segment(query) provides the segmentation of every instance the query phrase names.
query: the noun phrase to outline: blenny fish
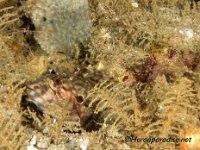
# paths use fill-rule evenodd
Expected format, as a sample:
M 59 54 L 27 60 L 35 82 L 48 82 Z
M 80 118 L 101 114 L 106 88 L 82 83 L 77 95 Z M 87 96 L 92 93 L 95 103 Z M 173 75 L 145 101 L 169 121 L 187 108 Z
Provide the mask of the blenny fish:
M 43 76 L 33 82 L 31 82 L 26 85 L 26 89 L 22 99 L 22 105 L 28 102 L 32 103 L 36 106 L 38 110 L 45 114 L 47 114 L 53 117 L 58 119 L 64 116 L 73 120 L 73 118 L 77 118 L 77 116 L 80 120 L 80 124 L 83 125 L 88 118 L 90 117 L 91 113 L 91 112 L 85 105 L 81 103 L 81 98 L 78 93 L 78 91 L 73 84 L 73 82 L 65 78 L 67 77 L 62 77 L 57 75 L 53 75 L 51 76 Z

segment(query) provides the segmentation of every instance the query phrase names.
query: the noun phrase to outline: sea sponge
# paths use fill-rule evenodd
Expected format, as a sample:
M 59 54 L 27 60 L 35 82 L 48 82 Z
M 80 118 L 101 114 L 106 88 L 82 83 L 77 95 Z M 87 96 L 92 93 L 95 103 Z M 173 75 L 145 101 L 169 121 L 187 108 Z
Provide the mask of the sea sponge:
M 87 0 L 29 0 L 27 3 L 28 8 L 27 11 L 30 16 L 35 27 L 36 31 L 34 35 L 36 39 L 40 45 L 42 49 L 49 53 L 60 51 L 70 51 L 75 42 L 82 42 L 86 40 L 89 34 L 88 30 L 91 26 L 90 21 L 88 14 L 88 10 L 89 8 Z

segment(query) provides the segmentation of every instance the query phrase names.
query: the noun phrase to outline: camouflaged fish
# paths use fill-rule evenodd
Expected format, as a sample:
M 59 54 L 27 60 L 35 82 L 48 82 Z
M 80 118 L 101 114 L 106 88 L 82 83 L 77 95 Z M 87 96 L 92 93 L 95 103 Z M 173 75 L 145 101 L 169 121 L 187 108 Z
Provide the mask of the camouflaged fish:
M 34 104 L 38 109 L 40 111 L 51 116 L 57 118 L 62 118 L 60 117 L 64 116 L 67 118 L 77 118 L 77 116 L 80 120 L 80 123 L 83 125 L 87 119 L 88 119 L 91 114 L 90 110 L 85 107 L 81 102 L 81 99 L 79 95 L 77 90 L 71 81 L 59 76 L 53 76 L 44 76 L 31 83 L 27 84 L 24 96 L 23 97 L 23 103 L 26 102 L 30 102 Z

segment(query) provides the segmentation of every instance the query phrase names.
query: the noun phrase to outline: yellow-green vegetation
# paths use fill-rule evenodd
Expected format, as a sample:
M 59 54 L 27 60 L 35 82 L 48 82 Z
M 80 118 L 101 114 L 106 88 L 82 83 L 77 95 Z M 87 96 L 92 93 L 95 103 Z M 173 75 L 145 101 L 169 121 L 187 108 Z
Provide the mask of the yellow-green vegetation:
M 200 51 L 199 2 L 194 0 L 138 0 L 88 0 L 89 6 L 90 29 L 89 39 L 70 42 L 70 38 L 63 43 L 67 50 L 63 49 L 63 52 L 54 51 L 55 45 L 48 45 L 48 39 L 42 46 L 36 37 L 39 30 L 34 24 L 28 7 L 36 8 L 35 2 L 40 4 L 40 0 L 35 1 L 29 0 L 25 1 L 21 0 L 0 0 L 0 149 L 25 149 L 32 147 L 39 149 L 133 149 L 179 149 L 183 150 L 190 149 L 200 149 L 199 143 L 187 144 L 161 142 L 157 143 L 133 142 L 125 142 L 125 137 L 129 136 L 145 138 L 152 137 L 185 137 L 193 131 L 200 131 Z M 29 105 L 22 108 L 22 102 L 26 93 L 26 89 L 32 82 L 37 83 L 42 77 L 46 82 L 45 78 L 52 75 L 70 81 L 78 93 L 77 99 L 92 113 L 84 125 L 80 125 L 80 120 L 72 115 L 55 117 L 44 112 L 38 112 L 37 105 Z M 63 32 L 59 42 L 65 41 Z M 74 111 L 82 111 L 81 108 L 73 107 Z M 67 32 L 73 33 L 71 24 Z M 52 106 L 54 115 L 58 109 Z M 81 34 L 80 38 L 84 37 L 84 30 Z M 74 54 L 70 53 L 71 49 L 74 49 Z M 46 6 L 47 13 L 51 13 Z M 52 53 L 47 53 L 49 48 Z M 89 21 L 83 25 L 85 27 Z M 52 37 L 51 42 L 55 42 Z

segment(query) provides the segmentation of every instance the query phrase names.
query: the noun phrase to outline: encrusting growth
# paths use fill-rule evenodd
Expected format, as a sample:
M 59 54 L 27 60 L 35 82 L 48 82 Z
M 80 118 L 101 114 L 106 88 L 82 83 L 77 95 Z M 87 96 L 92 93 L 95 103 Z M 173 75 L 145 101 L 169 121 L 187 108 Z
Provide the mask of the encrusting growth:
M 42 49 L 49 53 L 57 51 L 65 51 L 71 49 L 75 42 L 81 42 L 85 41 L 88 36 L 88 30 L 90 27 L 90 20 L 88 14 L 88 0 L 38 0 L 34 1 L 30 0 L 28 2 L 28 9 L 29 7 L 28 13 L 30 16 L 35 27 L 36 31 L 34 36 L 40 45 Z

